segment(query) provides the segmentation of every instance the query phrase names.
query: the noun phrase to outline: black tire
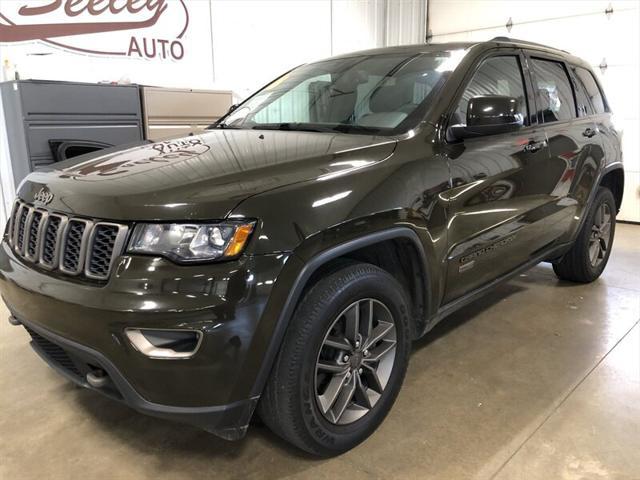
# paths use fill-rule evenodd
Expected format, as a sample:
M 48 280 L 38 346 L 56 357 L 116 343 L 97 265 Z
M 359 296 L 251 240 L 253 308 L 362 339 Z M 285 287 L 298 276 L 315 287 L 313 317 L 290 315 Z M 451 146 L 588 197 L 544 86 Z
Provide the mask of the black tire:
M 616 208 L 614 197 L 610 190 L 604 187 L 599 187 L 581 230 L 578 235 L 570 251 L 563 256 L 561 260 L 553 264 L 553 268 L 558 278 L 579 283 L 588 283 L 597 279 L 602 273 L 608 261 L 610 255 L 614 237 Z M 608 211 L 610 215 L 609 234 L 607 238 L 598 235 L 600 213 Z M 600 250 L 596 256 L 596 264 L 593 263 L 589 246 L 600 248 L 600 244 L 605 250 Z M 594 245 L 595 241 L 599 245 Z
M 259 414 L 265 424 L 279 436 L 305 451 L 318 456 L 333 456 L 351 449 L 370 436 L 384 419 L 394 402 L 405 376 L 411 345 L 408 300 L 404 290 L 397 280 L 384 270 L 370 264 L 356 263 L 341 268 L 324 277 L 308 290 L 299 304 L 292 319 L 258 407 Z M 321 410 L 317 396 L 320 354 L 326 352 L 327 340 L 342 315 L 355 304 L 361 306 L 362 302 L 376 302 L 376 309 L 382 304 L 393 319 L 395 352 L 384 353 L 394 359 L 391 368 L 386 371 L 388 379 L 374 405 L 361 417 L 347 424 L 332 423 Z M 345 368 L 354 369 L 353 382 L 357 384 L 356 377 L 364 379 L 363 369 L 351 366 L 348 361 Z M 361 408 L 350 399 L 350 408 Z M 355 352 L 350 361 L 357 361 Z M 363 379 L 361 385 L 369 382 Z M 369 309 L 375 310 L 371 303 Z

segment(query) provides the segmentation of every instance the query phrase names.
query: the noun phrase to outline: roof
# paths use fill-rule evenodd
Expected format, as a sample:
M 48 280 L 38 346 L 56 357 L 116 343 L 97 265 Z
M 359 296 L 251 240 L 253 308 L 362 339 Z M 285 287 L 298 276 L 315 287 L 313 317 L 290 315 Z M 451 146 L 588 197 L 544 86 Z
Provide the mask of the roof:
M 533 48 L 567 56 L 572 56 L 569 52 L 556 48 L 538 43 L 506 37 L 500 36 L 486 41 L 478 42 L 460 42 L 430 43 L 384 47 L 342 54 L 330 58 L 344 58 L 358 55 L 378 55 L 392 53 L 404 53 L 408 54 L 425 53 L 436 51 L 447 50 L 465 49 L 480 45 L 493 46 L 512 46 L 522 48 Z
M 463 49 L 469 48 L 479 43 L 480 42 L 450 42 L 448 43 L 430 43 L 393 46 L 391 47 L 383 47 L 359 51 L 350 52 L 330 57 L 331 58 L 345 58 L 354 56 L 377 55 L 392 53 L 404 53 L 409 54 L 424 53 L 436 51 Z

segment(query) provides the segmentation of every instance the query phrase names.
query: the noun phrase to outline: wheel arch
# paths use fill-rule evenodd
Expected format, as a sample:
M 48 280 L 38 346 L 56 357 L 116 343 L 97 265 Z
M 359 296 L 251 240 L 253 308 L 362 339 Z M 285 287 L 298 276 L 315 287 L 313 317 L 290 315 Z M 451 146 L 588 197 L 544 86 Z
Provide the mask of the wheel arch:
M 583 227 L 587 217 L 587 214 L 591 207 L 596 196 L 599 187 L 603 186 L 610 189 L 616 187 L 616 191 L 612 190 L 618 212 L 621 205 L 624 185 L 624 171 L 622 162 L 615 162 L 607 165 L 600 171 L 593 185 L 586 202 L 578 224 L 567 246 L 569 249 L 571 245 L 575 241 Z
M 420 277 L 420 284 L 415 288 L 423 294 L 421 298 L 415 291 L 410 300 L 418 306 L 419 312 L 413 312 L 414 330 L 419 333 L 423 326 L 419 322 L 426 322 L 427 308 L 431 303 L 431 284 L 427 266 L 427 258 L 421 241 L 417 233 L 409 227 L 398 226 L 366 234 L 333 246 L 319 252 L 304 261 L 293 252 L 297 259 L 301 261 L 302 265 L 294 281 L 289 287 L 289 292 L 281 309 L 262 363 L 252 390 L 252 394 L 261 395 L 285 336 L 287 328 L 294 313 L 296 307 L 307 288 L 320 278 L 323 272 L 328 272 L 341 259 L 362 260 L 361 255 L 366 249 L 390 242 L 399 242 L 410 247 L 416 256 L 417 262 L 410 262 L 413 266 L 417 263 L 420 269 L 415 273 Z
M 614 197 L 616 205 L 616 211 L 619 212 L 621 207 L 624 190 L 624 170 L 622 165 L 617 164 L 604 172 L 600 180 L 599 185 L 608 188 L 612 193 Z

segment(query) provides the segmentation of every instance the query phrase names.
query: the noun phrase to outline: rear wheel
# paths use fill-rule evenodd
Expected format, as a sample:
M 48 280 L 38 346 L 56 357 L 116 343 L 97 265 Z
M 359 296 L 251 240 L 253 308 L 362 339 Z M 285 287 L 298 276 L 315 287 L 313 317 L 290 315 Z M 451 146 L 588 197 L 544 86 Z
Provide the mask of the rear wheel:
M 616 206 L 613 195 L 609 189 L 600 186 L 598 191 L 582 228 L 572 248 L 560 261 L 553 264 L 554 271 L 560 279 L 583 283 L 592 282 L 600 276 L 608 261 L 614 239 Z
M 410 347 L 408 302 L 402 286 L 387 272 L 369 264 L 353 264 L 344 267 L 322 279 L 307 292 L 295 312 L 259 406 L 259 413 L 264 422 L 277 434 L 304 450 L 322 456 L 336 455 L 352 448 L 369 436 L 383 420 L 394 402 L 406 372 Z

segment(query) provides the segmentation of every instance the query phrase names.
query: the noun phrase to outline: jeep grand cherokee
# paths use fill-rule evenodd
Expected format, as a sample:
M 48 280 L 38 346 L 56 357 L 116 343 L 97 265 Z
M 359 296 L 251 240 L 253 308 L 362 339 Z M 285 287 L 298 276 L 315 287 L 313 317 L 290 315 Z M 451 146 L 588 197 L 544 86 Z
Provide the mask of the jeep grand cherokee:
M 21 185 L 0 249 L 0 290 L 15 325 L 22 325 L 32 337 L 32 346 L 47 363 L 74 382 L 117 399 L 142 412 L 182 420 L 228 439 L 242 438 L 255 411 L 274 432 L 304 450 L 320 455 L 334 455 L 348 450 L 371 435 L 390 410 L 403 382 L 412 341 L 424 335 L 441 319 L 508 278 L 543 261 L 551 262 L 559 279 L 589 283 L 600 276 L 609 258 L 623 186 L 620 143 L 604 93 L 587 63 L 561 50 L 499 37 L 484 43 L 405 46 L 349 54 L 297 67 L 260 90 L 201 135 L 99 153 L 58 164 L 51 171 L 31 173 Z

